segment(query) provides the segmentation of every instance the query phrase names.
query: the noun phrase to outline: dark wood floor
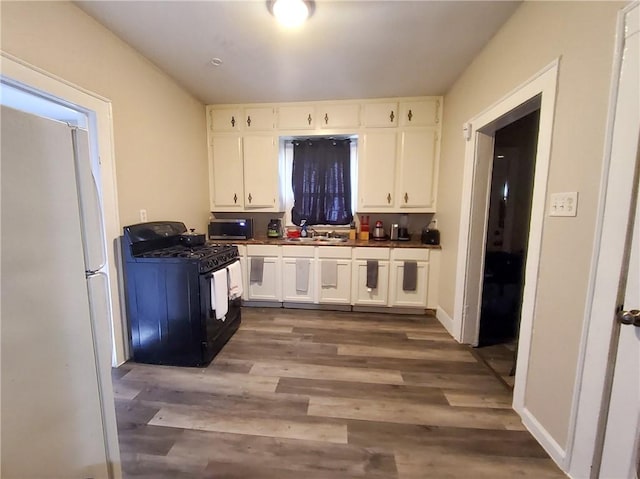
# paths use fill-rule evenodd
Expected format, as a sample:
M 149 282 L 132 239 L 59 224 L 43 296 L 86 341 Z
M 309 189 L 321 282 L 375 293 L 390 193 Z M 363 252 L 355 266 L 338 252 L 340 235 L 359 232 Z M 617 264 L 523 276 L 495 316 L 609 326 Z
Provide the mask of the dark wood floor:
M 468 347 L 457 344 L 433 317 L 274 309 L 244 308 L 242 326 L 207 369 L 167 367 L 127 363 L 113 373 L 123 470 L 126 478 L 324 479 L 345 478 L 556 478 L 565 477 L 527 431 L 511 408 L 511 392 Z

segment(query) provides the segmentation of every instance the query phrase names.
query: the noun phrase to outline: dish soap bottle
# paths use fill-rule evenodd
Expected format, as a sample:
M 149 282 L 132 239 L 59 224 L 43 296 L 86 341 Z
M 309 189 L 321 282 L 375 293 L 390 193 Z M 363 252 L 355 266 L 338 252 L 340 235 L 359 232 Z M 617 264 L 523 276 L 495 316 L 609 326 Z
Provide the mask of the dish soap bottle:
M 301 229 L 300 236 L 305 238 L 308 237 L 308 233 L 307 228 L 308 228 L 306 219 L 301 219 L 300 222 Z

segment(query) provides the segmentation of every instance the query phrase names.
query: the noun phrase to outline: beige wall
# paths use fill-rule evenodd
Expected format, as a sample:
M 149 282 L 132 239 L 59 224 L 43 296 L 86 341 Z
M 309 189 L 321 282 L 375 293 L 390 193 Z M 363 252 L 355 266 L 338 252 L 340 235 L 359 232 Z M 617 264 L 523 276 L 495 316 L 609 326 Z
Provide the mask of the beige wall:
M 3 2 L 1 6 L 1 45 L 2 50 L 79 86 L 112 100 L 119 210 L 121 226 L 139 222 L 139 209 L 147 209 L 149 220 L 179 220 L 204 232 L 208 217 L 208 189 L 205 109 L 203 105 L 147 60 L 70 2 Z
M 577 218 L 545 218 L 529 373 L 524 404 L 562 447 L 566 446 L 591 257 L 602 159 L 616 16 L 623 3 L 605 2 L 525 2 L 491 41 L 445 96 L 445 105 L 438 205 L 438 218 L 443 241 L 440 290 L 440 306 L 453 317 L 457 244 L 459 231 L 461 187 L 465 143 L 462 139 L 461 125 L 503 97 L 555 59 L 560 56 L 559 80 L 548 187 L 548 192 L 579 191 L 579 209 Z

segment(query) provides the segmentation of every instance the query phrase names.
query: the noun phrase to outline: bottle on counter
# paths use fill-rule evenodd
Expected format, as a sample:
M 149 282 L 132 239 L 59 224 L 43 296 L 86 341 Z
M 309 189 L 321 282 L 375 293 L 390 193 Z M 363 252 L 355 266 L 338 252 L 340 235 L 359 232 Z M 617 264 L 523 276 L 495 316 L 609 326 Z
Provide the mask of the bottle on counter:
M 349 237 L 350 240 L 355 240 L 356 238 L 356 225 L 355 221 L 352 221 L 350 224 Z
M 301 219 L 300 224 L 301 229 L 300 233 L 300 237 L 306 238 L 307 236 L 308 238 L 308 234 L 307 227 L 308 229 L 307 221 L 306 219 Z

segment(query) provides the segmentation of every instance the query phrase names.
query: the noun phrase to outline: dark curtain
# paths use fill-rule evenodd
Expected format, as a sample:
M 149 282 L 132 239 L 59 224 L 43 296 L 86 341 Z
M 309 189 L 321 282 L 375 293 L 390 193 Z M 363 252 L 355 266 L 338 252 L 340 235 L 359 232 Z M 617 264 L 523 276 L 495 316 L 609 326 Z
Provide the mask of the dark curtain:
M 350 146 L 350 140 L 319 139 L 294 141 L 292 183 L 294 198 L 294 205 L 292 211 L 292 220 L 294 224 L 300 225 L 300 219 L 306 219 L 309 225 L 325 224 L 332 225 L 342 225 L 349 224 L 353 217 L 351 207 Z

